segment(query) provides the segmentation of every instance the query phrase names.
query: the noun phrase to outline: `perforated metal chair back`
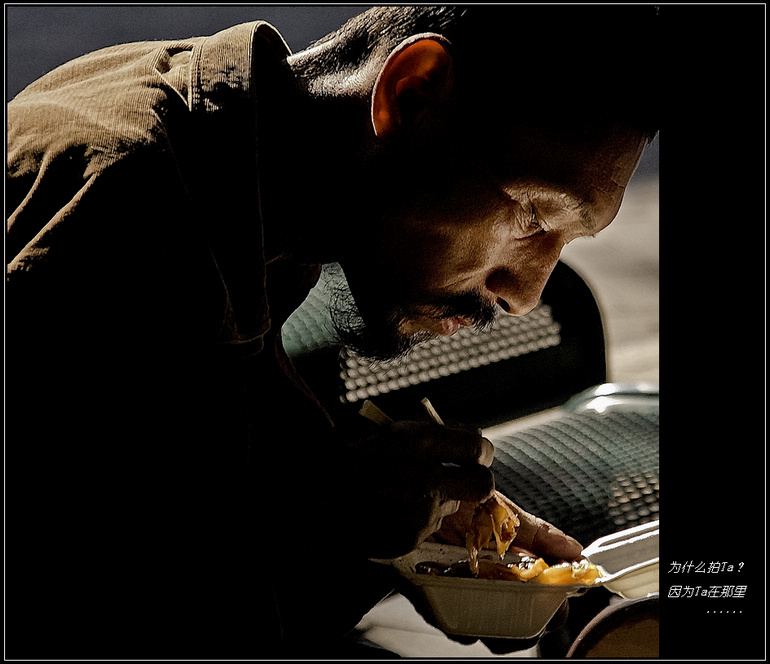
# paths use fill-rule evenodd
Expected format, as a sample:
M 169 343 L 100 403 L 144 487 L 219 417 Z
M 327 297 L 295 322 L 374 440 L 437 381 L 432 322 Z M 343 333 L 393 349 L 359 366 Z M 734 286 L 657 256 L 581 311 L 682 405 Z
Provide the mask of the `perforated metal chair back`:
M 600 389 L 606 396 L 597 395 L 594 388 L 585 391 L 537 422 L 509 432 L 489 436 L 495 447 L 495 459 L 492 466 L 498 490 L 515 499 L 519 506 L 554 524 L 586 545 L 603 536 L 659 519 L 659 395 L 656 387 L 603 384 Z

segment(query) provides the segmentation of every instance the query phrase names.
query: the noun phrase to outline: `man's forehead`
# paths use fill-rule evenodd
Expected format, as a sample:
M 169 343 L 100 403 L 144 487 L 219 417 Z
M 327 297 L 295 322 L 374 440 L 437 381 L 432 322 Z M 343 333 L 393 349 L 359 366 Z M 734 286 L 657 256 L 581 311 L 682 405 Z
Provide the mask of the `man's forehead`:
M 503 133 L 487 153 L 491 167 L 497 175 L 505 180 L 512 181 L 520 178 L 561 184 L 566 192 L 575 196 L 582 202 L 587 196 L 584 187 L 592 187 L 604 179 L 625 187 L 638 164 L 647 141 L 643 132 L 628 128 L 620 129 L 616 128 L 599 135 L 592 135 L 576 130 L 574 134 L 562 131 L 539 130 L 530 132 L 514 130 Z
M 638 129 L 620 124 L 604 126 L 589 126 L 577 124 L 542 124 L 507 122 L 503 120 L 476 127 L 473 131 L 478 134 L 477 140 L 486 142 L 500 151 L 508 153 L 509 158 L 518 154 L 531 155 L 543 153 L 553 162 L 576 159 L 590 160 L 598 152 L 624 152 L 629 149 L 635 150 L 640 143 L 646 143 L 645 133 Z

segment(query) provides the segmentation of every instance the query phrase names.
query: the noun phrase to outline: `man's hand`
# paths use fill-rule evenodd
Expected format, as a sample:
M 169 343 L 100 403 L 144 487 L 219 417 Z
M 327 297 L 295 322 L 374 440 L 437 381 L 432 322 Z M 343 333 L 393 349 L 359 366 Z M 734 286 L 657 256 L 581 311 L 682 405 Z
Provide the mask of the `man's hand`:
M 502 494 L 495 492 L 498 501 L 504 504 L 519 517 L 520 523 L 512 547 L 520 548 L 545 558 L 570 561 L 577 560 L 581 557 L 582 545 L 574 539 L 547 522 L 523 510 Z M 443 521 L 441 530 L 435 534 L 434 539 L 441 542 L 465 547 L 465 536 L 468 531 L 477 503 L 464 502 L 456 512 Z
M 476 504 L 490 497 L 494 490 L 494 478 L 489 468 L 493 458 L 493 446 L 475 430 L 440 426 L 434 423 L 403 421 L 388 424 L 369 431 L 366 437 L 345 441 L 344 455 L 335 471 L 331 495 L 335 496 L 332 521 L 338 528 L 339 540 L 365 552 L 369 557 L 392 558 L 408 553 L 434 532 L 440 529 L 445 518 L 455 513 L 463 502 Z
M 496 499 L 505 505 L 518 516 L 520 523 L 511 550 L 519 548 L 544 558 L 570 561 L 580 559 L 583 546 L 579 542 L 547 522 L 523 510 L 502 494 L 495 492 Z M 480 639 L 494 654 L 504 654 L 528 649 L 537 644 L 543 634 L 556 630 L 565 624 L 568 614 L 568 603 L 566 600 L 549 623 L 541 635 L 528 639 Z M 441 530 L 434 535 L 433 540 L 465 547 L 465 537 L 477 504 L 466 502 L 452 515 L 444 519 Z M 448 635 L 450 639 L 466 645 L 477 642 L 478 638 Z

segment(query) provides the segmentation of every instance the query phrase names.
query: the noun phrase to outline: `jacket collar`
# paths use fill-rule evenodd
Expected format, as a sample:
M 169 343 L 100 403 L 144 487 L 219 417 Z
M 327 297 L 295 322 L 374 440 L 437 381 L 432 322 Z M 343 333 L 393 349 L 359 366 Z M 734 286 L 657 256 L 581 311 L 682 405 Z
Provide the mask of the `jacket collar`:
M 193 49 L 191 60 L 190 106 L 193 117 L 198 169 L 197 182 L 206 189 L 204 196 L 191 193 L 203 202 L 202 218 L 206 220 L 205 232 L 227 296 L 225 321 L 220 332 L 220 342 L 228 344 L 245 344 L 261 338 L 270 326 L 265 273 L 264 238 L 260 203 L 259 166 L 259 96 L 267 94 L 261 79 L 263 72 L 273 73 L 291 51 L 275 28 L 264 22 L 255 22 L 235 26 L 202 40 Z

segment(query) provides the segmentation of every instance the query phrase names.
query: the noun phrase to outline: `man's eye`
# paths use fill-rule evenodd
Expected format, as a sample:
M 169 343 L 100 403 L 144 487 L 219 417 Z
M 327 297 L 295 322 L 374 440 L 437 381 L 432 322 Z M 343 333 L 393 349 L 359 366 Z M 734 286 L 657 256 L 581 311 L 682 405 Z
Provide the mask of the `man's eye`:
M 511 210 L 511 215 L 517 228 L 517 236 L 522 239 L 546 232 L 545 224 L 538 218 L 536 210 L 528 199 L 523 203 L 506 196 Z
M 531 206 L 529 213 L 529 217 L 526 226 L 527 237 L 543 233 L 547 230 L 543 222 L 538 218 L 536 210 Z
M 516 222 L 517 230 L 516 234 L 519 239 L 525 239 L 545 232 L 545 230 L 536 218 L 524 217 L 523 218 L 519 216 L 520 217 L 516 217 Z

